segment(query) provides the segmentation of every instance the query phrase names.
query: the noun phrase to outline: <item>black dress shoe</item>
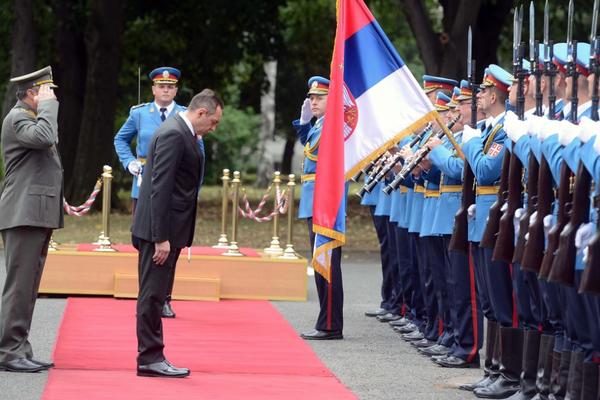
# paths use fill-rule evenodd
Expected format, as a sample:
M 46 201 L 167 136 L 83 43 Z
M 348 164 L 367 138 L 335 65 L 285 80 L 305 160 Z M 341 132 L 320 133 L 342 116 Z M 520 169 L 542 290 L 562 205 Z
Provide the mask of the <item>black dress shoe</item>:
M 378 308 L 378 309 L 365 312 L 365 316 L 370 317 L 377 317 L 381 315 L 384 315 L 388 313 L 388 311 L 382 308 Z
M 411 323 L 411 320 L 405 317 L 400 318 L 400 319 L 392 321 L 389 322 L 390 326 L 395 327 L 399 327 L 409 325 L 407 324 Z
M 177 368 L 172 365 L 167 361 L 165 360 L 163 361 L 145 365 L 139 365 L 137 368 L 137 376 L 152 377 L 182 378 L 190 375 L 190 370 L 186 368 Z
M 520 388 L 520 381 L 510 381 L 500 375 L 493 383 L 487 386 L 479 388 L 474 389 L 474 393 L 476 397 L 481 398 L 504 399 L 512 395 L 517 392 Z
M 162 317 L 165 318 L 175 318 L 176 316 L 175 312 L 174 312 L 170 303 L 168 301 L 163 304 L 162 313 Z
M 436 342 L 428 340 L 429 339 L 424 338 L 418 341 L 411 342 L 411 346 L 412 345 L 420 349 L 423 348 L 427 348 L 436 345 Z
M 409 333 L 407 333 L 402 335 L 402 338 L 407 341 L 418 341 L 424 338 L 424 334 L 417 330 L 414 331 Z
M 48 369 L 25 358 L 20 358 L 9 361 L 0 363 L 0 371 L 18 372 L 27 373 L 33 373 L 42 371 Z
M 451 349 L 443 345 L 435 344 L 434 345 L 426 348 L 419 349 L 420 352 L 425 355 L 430 356 L 444 356 L 448 354 L 450 350 Z
M 468 362 L 460 358 L 451 355 L 444 358 L 439 359 L 435 362 L 439 365 L 443 367 L 450 368 L 479 368 L 480 366 L 479 360 Z
M 418 330 L 418 328 L 415 324 L 411 323 L 408 324 L 400 327 L 394 327 L 394 331 L 395 330 L 400 333 L 410 333 L 414 331 Z
M 497 378 L 497 376 L 486 375 L 479 380 L 473 383 L 469 384 L 463 384 L 458 386 L 458 389 L 463 390 L 470 391 L 474 391 L 475 389 L 485 387 L 491 385 Z
M 301 338 L 308 340 L 336 340 L 343 339 L 342 331 L 322 331 L 317 329 L 307 332 L 301 333 Z
M 30 358 L 29 361 L 33 362 L 31 363 L 37 364 L 47 369 L 53 368 L 56 365 L 52 362 L 46 362 Z
M 386 313 L 386 314 L 378 316 L 377 319 L 378 321 L 383 322 L 388 322 L 395 321 L 401 319 L 401 316 L 397 314 L 390 313 Z

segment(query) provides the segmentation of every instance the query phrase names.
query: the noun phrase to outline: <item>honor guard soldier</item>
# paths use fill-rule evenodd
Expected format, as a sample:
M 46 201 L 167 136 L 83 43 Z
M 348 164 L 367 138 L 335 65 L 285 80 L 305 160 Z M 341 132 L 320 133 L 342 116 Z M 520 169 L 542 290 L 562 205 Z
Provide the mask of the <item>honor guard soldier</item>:
M 313 197 L 319 146 L 320 139 L 324 122 L 329 86 L 329 80 L 319 76 L 313 76 L 308 81 L 308 89 L 307 97 L 302 104 L 300 118 L 292 122 L 299 140 L 305 148 L 304 152 L 305 156 L 301 179 L 302 183 L 298 218 L 307 219 L 311 251 L 314 247 L 315 236 L 312 227 Z M 332 250 L 331 261 L 331 281 L 329 282 L 319 274 L 315 272 L 315 281 L 319 298 L 320 310 L 314 330 L 302 333 L 301 338 L 308 340 L 328 340 L 343 339 L 343 291 L 341 269 L 341 246 Z M 312 118 L 316 118 L 315 124 L 311 123 Z
M 142 180 L 144 167 L 146 160 L 148 146 L 156 130 L 168 117 L 185 110 L 184 106 L 177 104 L 174 100 L 178 90 L 177 84 L 181 75 L 178 69 L 170 67 L 159 67 L 150 72 L 149 77 L 153 81 L 152 90 L 154 101 L 137 105 L 131 108 L 129 116 L 114 138 L 114 144 L 116 152 L 122 165 L 133 177 L 131 194 L 132 200 L 132 212 L 135 213 L 139 189 Z M 175 314 L 170 303 L 175 273 L 173 268 L 173 276 L 171 280 L 169 295 L 165 300 L 163 311 L 163 318 L 175 318 Z M 135 156 L 132 151 L 131 145 L 134 138 L 136 142 Z M 197 140 L 203 153 L 202 139 Z
M 59 104 L 53 92 L 54 85 L 50 66 L 35 72 L 10 79 L 17 87 L 17 102 L 4 119 L 1 134 L 1 148 L 6 174 L 0 189 L 0 229 L 5 249 L 6 278 L 4 286 L 0 316 L 0 371 L 23 372 L 37 372 L 52 367 L 54 363 L 38 361 L 33 358 L 33 350 L 28 338 L 40 282 L 47 255 L 52 229 L 63 228 L 63 169 L 57 148 L 58 138 L 57 120 Z

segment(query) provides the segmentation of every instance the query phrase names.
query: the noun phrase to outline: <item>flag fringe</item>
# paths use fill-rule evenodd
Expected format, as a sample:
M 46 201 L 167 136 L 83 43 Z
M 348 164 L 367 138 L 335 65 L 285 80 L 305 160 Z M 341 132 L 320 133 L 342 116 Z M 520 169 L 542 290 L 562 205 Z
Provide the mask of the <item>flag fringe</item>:
M 436 110 L 432 110 L 400 132 L 387 141 L 381 146 L 370 154 L 346 173 L 344 178 L 347 180 L 351 178 L 370 163 L 378 158 L 390 148 L 395 145 L 404 138 L 415 131 L 417 129 L 429 122 L 437 121 L 438 115 L 439 115 Z
M 329 251 L 334 249 L 343 245 L 345 241 L 345 235 L 338 232 L 336 232 L 336 236 L 343 238 L 340 240 L 334 239 L 329 242 L 325 243 L 320 246 L 315 248 L 312 260 L 311 265 L 315 271 L 321 275 L 327 282 L 331 282 L 331 260 L 328 254 Z M 320 256 L 324 256 L 327 265 L 321 264 L 318 260 Z M 323 227 L 313 226 L 315 233 Z

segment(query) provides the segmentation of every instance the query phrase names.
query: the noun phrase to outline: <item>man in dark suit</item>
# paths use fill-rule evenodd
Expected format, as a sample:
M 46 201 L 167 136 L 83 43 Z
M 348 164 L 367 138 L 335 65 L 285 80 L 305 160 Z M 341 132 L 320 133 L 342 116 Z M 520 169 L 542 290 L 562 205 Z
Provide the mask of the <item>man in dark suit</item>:
M 63 227 L 62 191 L 63 175 L 61 162 L 56 145 L 58 141 L 57 116 L 59 104 L 51 88 L 57 87 L 53 84 L 51 66 L 30 74 L 10 79 L 17 87 L 17 102 L 3 121 L 1 135 L 1 146 L 6 174 L 4 181 L 0 185 L 0 230 L 4 244 L 7 275 L 2 296 L 2 304 L 0 310 L 0 371 L 23 372 L 37 372 L 52 367 L 53 363 L 33 360 L 33 352 L 28 338 L 35 304 L 52 230 Z
M 187 109 L 164 122 L 155 133 L 148 149 L 148 156 L 132 228 L 134 244 L 139 251 L 138 273 L 139 277 L 139 290 L 137 306 L 138 367 L 136 372 L 140 376 L 184 377 L 191 373 L 188 368 L 176 368 L 167 361 L 163 353 L 164 349 L 161 316 L 162 305 L 169 288 L 169 273 L 175 266 L 182 248 L 192 244 L 194 233 L 197 197 L 203 170 L 204 158 L 197 145 L 197 138 L 214 131 L 222 115 L 223 103 L 212 90 L 205 89 L 192 99 Z

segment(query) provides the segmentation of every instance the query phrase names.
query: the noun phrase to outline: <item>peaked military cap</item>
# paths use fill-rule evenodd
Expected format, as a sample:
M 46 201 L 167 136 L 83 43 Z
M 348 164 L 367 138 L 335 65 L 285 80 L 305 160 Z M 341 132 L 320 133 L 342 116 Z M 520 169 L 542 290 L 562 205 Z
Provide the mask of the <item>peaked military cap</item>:
M 458 101 L 469 100 L 471 99 L 473 95 L 471 87 L 468 81 L 463 79 L 460 83 L 460 94 L 457 98 L 456 100 Z
M 177 84 L 178 81 L 182 73 L 178 69 L 171 67 L 159 67 L 150 72 L 149 76 L 152 81 L 157 84 Z
M 309 89 L 307 95 L 315 94 L 319 95 L 323 95 L 328 94 L 328 92 L 330 81 L 324 77 L 318 76 L 312 76 L 308 81 L 308 87 Z
M 514 78 L 510 73 L 499 66 L 495 64 L 491 64 L 487 69 L 486 67 L 484 78 L 480 88 L 495 87 L 504 92 L 508 93 L 509 88 L 512 84 Z
M 436 95 L 436 100 L 434 105 L 436 110 L 439 111 L 448 111 L 449 109 L 449 104 L 451 100 L 451 98 L 443 93 L 439 91 Z
M 52 76 L 52 69 L 50 65 L 46 67 L 31 73 L 24 75 L 16 77 L 10 79 L 10 82 L 16 84 L 19 89 L 23 90 L 28 89 L 34 87 L 38 87 L 44 84 L 49 84 L 53 88 L 58 87 L 54 84 Z
M 590 75 L 589 66 L 589 61 L 591 48 L 589 44 L 581 42 L 577 44 L 577 53 L 576 68 L 578 72 L 586 76 Z M 554 63 L 562 73 L 567 73 L 567 68 L 569 57 L 569 51 L 567 43 L 558 43 L 554 45 Z
M 458 85 L 458 83 L 456 80 L 439 77 L 435 76 L 427 75 L 423 75 L 423 89 L 425 93 L 429 93 L 437 89 L 452 91 L 454 87 Z

